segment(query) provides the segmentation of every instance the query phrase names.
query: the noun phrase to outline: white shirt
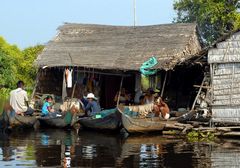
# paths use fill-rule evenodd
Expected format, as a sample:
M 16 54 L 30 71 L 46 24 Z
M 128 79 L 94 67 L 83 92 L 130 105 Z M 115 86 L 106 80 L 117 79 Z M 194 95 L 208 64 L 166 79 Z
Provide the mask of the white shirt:
M 26 112 L 28 107 L 27 108 L 26 101 L 28 101 L 27 92 L 21 88 L 17 88 L 17 89 L 11 91 L 10 94 L 10 104 L 15 111 L 16 112 Z
M 67 70 L 67 80 L 66 78 L 67 82 L 67 88 L 71 88 L 72 86 L 72 74 L 73 70 L 72 69 L 70 70 L 67 69 L 66 72 Z

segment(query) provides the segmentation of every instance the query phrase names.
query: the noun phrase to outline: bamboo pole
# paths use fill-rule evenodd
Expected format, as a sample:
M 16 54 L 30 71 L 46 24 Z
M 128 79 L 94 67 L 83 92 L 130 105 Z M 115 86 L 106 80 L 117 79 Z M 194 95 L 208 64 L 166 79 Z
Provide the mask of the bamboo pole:
M 74 95 L 77 82 L 75 82 L 74 85 L 72 93 L 71 98 L 72 99 Z
M 161 96 L 162 98 L 165 88 L 166 82 L 168 71 L 166 71 L 163 84 L 161 91 L 160 97 Z
M 118 95 L 117 104 L 117 108 L 119 105 L 119 103 L 121 92 L 123 80 L 124 77 L 122 76 L 120 84 L 120 87 Z
M 201 92 L 204 82 L 206 78 L 206 76 L 204 76 L 203 80 L 200 87 L 198 92 L 196 96 L 192 106 L 191 111 L 193 111 L 197 100 Z
M 67 106 L 69 111 L 69 109 L 74 95 L 77 82 L 75 82 L 73 88 L 71 96 L 70 103 L 69 101 Z
M 211 89 L 213 87 L 207 86 L 202 86 L 203 87 L 201 88 L 207 89 Z M 201 86 L 201 85 L 193 85 L 193 87 L 195 87 L 200 88 Z
M 38 69 L 37 73 L 36 82 L 31 96 L 31 100 L 32 100 L 36 92 L 36 89 L 39 82 L 40 71 Z

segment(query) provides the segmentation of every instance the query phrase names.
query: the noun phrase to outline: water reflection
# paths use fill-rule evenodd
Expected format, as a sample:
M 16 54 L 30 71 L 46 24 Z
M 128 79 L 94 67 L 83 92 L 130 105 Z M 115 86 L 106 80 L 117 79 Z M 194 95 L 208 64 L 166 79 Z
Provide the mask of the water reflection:
M 240 164 L 239 158 L 240 154 L 240 142 L 237 140 L 226 139 L 216 140 L 216 142 L 210 142 L 192 143 L 188 142 L 183 139 L 174 137 L 167 137 L 156 135 L 132 136 L 125 138 L 120 135 L 114 135 L 91 132 L 85 132 L 81 131 L 78 136 L 75 131 L 65 131 L 56 129 L 52 130 L 29 131 L 23 131 L 13 132 L 9 134 L 0 134 L 0 167 L 8 166 L 11 167 L 202 167 L 206 168 L 211 167 L 238 167 Z

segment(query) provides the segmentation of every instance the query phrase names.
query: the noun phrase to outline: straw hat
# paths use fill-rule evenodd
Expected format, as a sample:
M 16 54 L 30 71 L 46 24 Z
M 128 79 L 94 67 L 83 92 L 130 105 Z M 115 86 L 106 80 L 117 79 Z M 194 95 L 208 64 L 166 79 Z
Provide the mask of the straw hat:
M 93 93 L 88 93 L 86 98 L 89 99 L 93 99 L 97 100 L 97 99 L 94 95 Z

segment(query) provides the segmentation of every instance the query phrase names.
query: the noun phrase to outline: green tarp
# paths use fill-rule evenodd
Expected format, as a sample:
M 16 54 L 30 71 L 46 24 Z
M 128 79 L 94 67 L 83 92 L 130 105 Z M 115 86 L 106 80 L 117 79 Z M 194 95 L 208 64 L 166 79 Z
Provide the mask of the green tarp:
M 156 65 L 157 65 L 158 62 L 156 58 L 155 57 L 151 57 L 150 59 L 143 63 L 141 67 L 140 68 L 140 72 L 144 75 L 153 75 L 157 73 L 157 70 L 153 69 L 152 68 Z

